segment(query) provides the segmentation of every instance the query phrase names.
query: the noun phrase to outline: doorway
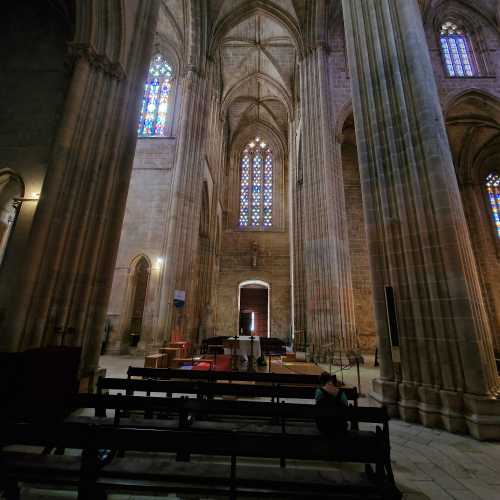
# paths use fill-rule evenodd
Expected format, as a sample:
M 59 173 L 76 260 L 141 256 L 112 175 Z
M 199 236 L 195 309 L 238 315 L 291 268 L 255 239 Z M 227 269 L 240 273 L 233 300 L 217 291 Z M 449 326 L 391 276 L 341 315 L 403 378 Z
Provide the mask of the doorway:
M 238 335 L 252 335 L 266 337 L 270 337 L 269 298 L 269 286 L 267 283 L 258 281 L 251 281 L 240 284 L 239 289 L 239 312 Z

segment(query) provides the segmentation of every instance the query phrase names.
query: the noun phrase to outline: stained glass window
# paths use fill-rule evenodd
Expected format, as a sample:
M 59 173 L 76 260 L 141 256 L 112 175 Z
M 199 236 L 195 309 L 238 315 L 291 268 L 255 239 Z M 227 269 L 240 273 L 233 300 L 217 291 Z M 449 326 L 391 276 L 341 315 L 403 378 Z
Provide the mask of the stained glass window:
M 240 207 L 239 226 L 243 228 L 268 228 L 272 226 L 273 192 L 273 159 L 272 152 L 265 141 L 257 137 L 244 147 L 241 160 L 240 179 Z
M 440 43 L 446 69 L 448 76 L 455 77 L 470 77 L 477 76 L 477 71 L 474 62 L 469 40 L 463 29 L 460 29 L 457 25 L 452 22 L 447 22 L 441 26 L 440 37 Z
M 152 60 L 149 70 L 144 92 L 138 130 L 139 136 L 164 136 L 166 132 L 165 128 L 167 120 L 168 102 L 171 89 L 173 76 L 172 69 L 162 55 L 157 54 Z
M 486 188 L 491 210 L 492 215 L 497 235 L 500 239 L 500 175 L 497 173 L 490 173 L 486 178 Z

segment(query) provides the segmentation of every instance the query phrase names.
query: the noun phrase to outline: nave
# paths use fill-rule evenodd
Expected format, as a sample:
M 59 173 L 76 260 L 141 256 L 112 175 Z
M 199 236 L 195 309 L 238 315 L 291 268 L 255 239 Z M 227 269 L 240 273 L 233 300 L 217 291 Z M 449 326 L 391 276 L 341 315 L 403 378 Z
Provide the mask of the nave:
M 500 444 L 479 442 L 469 437 L 453 435 L 446 432 L 396 420 L 390 420 L 390 431 L 392 468 L 395 476 L 396 483 L 404 498 L 412 500 L 437 499 L 493 499 L 497 498 L 499 470 L 497 463 L 500 456 Z M 120 356 L 106 355 L 101 357 L 101 365 L 105 370 L 106 379 L 126 379 L 130 367 L 141 368 L 144 364 L 144 358 L 135 356 Z M 70 490 L 45 486 L 28 485 L 22 488 L 21 498 L 26 500 L 77 499 L 77 493 Z M 228 497 L 208 495 L 184 495 L 180 494 L 160 495 L 133 494 L 129 493 L 112 493 L 107 497 L 111 500 L 147 500 L 153 498 L 162 498 L 171 500 L 204 499 L 217 500 Z M 374 359 L 369 355 L 360 369 L 361 381 L 361 391 L 366 388 L 377 371 L 373 365 Z M 325 471 L 344 471 L 348 474 L 360 468 L 350 464 L 345 464 L 321 462 L 314 465 L 314 470 Z M 343 377 L 345 386 L 356 386 L 358 382 L 356 370 L 344 370 Z M 246 460 L 244 464 L 273 467 L 275 460 L 271 459 Z M 308 468 L 312 466 L 299 460 L 289 460 L 286 464 L 287 468 Z M 362 394 L 358 401 L 359 406 L 369 406 L 375 403 Z M 77 412 L 78 416 L 94 415 L 91 409 Z M 361 424 L 361 429 L 369 429 L 375 426 L 368 424 Z M 329 370 L 329 365 L 319 364 L 319 368 Z M 136 392 L 136 397 L 145 397 L 146 393 Z M 203 458 L 192 457 L 192 461 L 197 462 Z M 308 402 L 294 399 L 295 403 Z M 251 400 L 264 400 L 264 398 L 251 398 Z M 78 453 L 67 450 L 66 454 Z M 225 460 L 215 459 L 223 464 Z M 153 394 L 158 397 L 165 394 Z M 115 393 L 121 391 L 109 391 Z

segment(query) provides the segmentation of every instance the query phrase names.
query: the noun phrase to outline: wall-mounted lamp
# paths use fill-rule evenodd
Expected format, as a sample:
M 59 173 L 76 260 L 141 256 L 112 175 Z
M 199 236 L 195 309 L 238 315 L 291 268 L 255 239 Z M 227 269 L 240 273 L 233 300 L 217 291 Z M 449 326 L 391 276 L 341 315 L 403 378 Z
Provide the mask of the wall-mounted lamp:
M 159 269 L 161 269 L 163 265 L 164 261 L 164 258 L 162 257 L 157 257 L 156 262 L 156 267 Z
M 40 193 L 38 193 L 32 192 L 30 197 L 14 197 L 12 202 L 15 209 L 19 211 L 23 202 L 38 202 L 40 197 Z

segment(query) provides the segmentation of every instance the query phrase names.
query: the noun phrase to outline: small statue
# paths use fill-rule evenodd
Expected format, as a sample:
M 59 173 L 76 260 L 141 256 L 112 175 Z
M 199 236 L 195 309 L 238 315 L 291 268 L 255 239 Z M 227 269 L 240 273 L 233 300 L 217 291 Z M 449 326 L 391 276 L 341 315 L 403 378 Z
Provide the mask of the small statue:
M 255 241 L 253 242 L 252 243 L 252 267 L 257 267 L 258 251 L 258 245 L 256 241 Z

